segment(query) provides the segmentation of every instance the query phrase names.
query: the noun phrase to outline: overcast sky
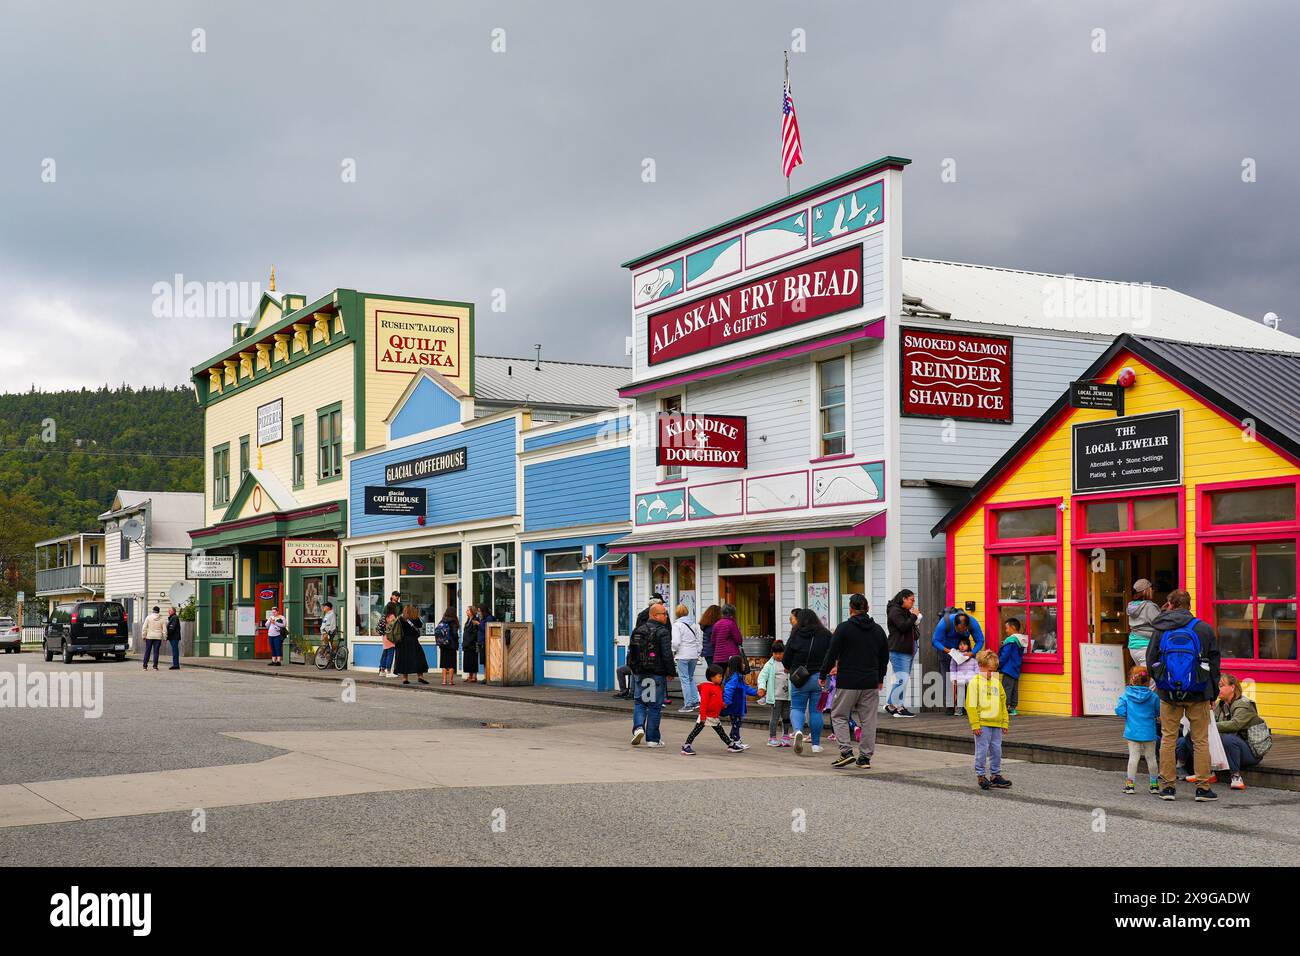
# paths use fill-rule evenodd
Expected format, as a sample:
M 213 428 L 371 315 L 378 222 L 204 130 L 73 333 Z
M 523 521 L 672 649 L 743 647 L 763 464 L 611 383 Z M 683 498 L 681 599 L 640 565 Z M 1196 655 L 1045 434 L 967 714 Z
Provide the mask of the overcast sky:
M 0 335 L 0 389 L 188 382 L 188 369 L 229 343 L 231 318 L 153 318 L 153 286 L 181 273 L 187 281 L 264 283 L 273 262 L 281 289 L 317 297 L 336 287 L 477 301 L 479 351 L 573 359 L 621 362 L 630 323 L 630 282 L 618 262 L 783 195 L 779 163 L 781 53 L 802 29 L 807 49 L 790 57 L 806 162 L 793 176 L 796 190 L 889 153 L 913 159 L 905 175 L 905 254 L 1165 284 L 1256 319 L 1274 310 L 1287 331 L 1300 334 L 1300 232 L 1297 228 L 1300 134 L 1295 114 L 1297 3 L 908 3 L 658 0 L 654 3 L 520 2 L 17 2 L 0 0 Z M 494 288 L 505 289 L 507 312 L 487 309 Z M 941 163 L 956 160 L 957 182 L 941 181 Z M 656 161 L 656 182 L 641 182 L 643 159 Z M 1257 182 L 1242 182 L 1243 159 L 1257 163 Z M 192 52 L 194 29 L 205 30 L 206 53 Z M 344 161 L 355 160 L 356 182 L 342 182 Z M 1093 52 L 1095 29 L 1104 29 L 1105 53 Z M 505 52 L 492 51 L 495 29 L 504 30 Z

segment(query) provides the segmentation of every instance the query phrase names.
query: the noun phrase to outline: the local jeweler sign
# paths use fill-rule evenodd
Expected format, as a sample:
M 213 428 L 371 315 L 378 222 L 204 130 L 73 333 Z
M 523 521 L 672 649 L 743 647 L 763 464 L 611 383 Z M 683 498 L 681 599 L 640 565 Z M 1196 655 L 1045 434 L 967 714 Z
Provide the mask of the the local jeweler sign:
M 407 460 L 388 465 L 385 469 L 385 484 L 391 485 L 463 470 L 467 469 L 467 447 L 463 447 Z
M 1182 484 L 1181 412 L 1177 411 L 1114 418 L 1072 425 L 1073 474 L 1073 492 L 1080 493 L 1168 486 Z
M 647 322 L 649 339 L 648 364 L 655 365 L 863 306 L 862 269 L 862 245 L 856 245 L 744 283 L 690 302 L 650 315 Z
M 658 416 L 658 435 L 657 464 L 661 466 L 700 466 L 743 469 L 747 467 L 747 419 L 743 416 L 713 415 L 696 413 L 664 412 Z
M 338 540 L 320 539 L 285 539 L 283 543 L 283 566 L 287 568 L 335 568 L 339 566 L 339 544 Z

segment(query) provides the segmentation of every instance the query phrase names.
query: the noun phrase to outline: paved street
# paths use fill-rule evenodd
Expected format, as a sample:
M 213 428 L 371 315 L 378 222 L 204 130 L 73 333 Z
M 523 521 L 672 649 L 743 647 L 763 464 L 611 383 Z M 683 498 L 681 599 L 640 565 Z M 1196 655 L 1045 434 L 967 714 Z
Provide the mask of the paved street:
M 79 710 L 9 709 L 0 712 L 0 864 L 343 864 L 347 863 L 522 864 L 754 862 L 947 865 L 979 858 L 989 864 L 1200 864 L 1223 852 L 1242 862 L 1280 866 L 1300 863 L 1300 803 L 1294 794 L 1257 788 L 1236 794 L 1221 786 L 1218 805 L 1196 805 L 1186 790 L 1175 804 L 1120 794 L 1118 775 L 1074 768 L 1010 762 L 1013 791 L 983 795 L 974 789 L 968 756 L 882 746 L 871 772 L 831 770 L 832 749 L 814 758 L 769 750 L 755 733 L 749 753 L 731 756 L 703 735 L 693 760 L 676 753 L 688 724 L 666 719 L 667 749 L 630 748 L 628 721 L 576 709 L 359 687 L 355 703 L 342 701 L 344 684 L 281 680 L 195 668 L 144 673 L 136 662 L 100 665 L 87 661 L 69 669 L 104 672 L 104 716 L 87 720 Z M 0 658 L 0 670 L 65 670 L 26 654 Z

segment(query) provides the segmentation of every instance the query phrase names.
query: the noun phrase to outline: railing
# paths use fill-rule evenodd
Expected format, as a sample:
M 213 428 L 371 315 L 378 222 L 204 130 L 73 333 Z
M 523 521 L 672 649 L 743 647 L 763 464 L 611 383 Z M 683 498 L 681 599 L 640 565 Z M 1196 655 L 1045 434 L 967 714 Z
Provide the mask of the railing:
M 63 593 L 92 590 L 102 593 L 104 585 L 104 565 L 72 565 L 66 567 L 41 570 L 36 571 L 36 591 L 38 595 L 49 593 Z

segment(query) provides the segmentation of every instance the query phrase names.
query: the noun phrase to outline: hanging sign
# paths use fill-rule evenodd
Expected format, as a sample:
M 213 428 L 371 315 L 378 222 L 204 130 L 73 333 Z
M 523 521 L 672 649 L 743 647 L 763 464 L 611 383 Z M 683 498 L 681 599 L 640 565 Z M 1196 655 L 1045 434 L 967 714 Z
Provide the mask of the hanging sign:
M 339 566 L 339 542 L 334 539 L 285 539 L 283 543 L 283 566 L 287 568 L 335 568 Z
M 390 485 L 465 470 L 467 466 L 467 447 L 463 446 L 459 448 L 398 462 L 385 467 L 385 482 Z
M 275 401 L 259 406 L 256 411 L 257 427 L 257 444 L 262 447 L 279 441 L 283 439 L 283 399 L 276 399 Z
M 664 412 L 658 416 L 658 435 L 657 464 L 661 466 L 700 466 L 743 469 L 747 467 L 747 420 L 745 416 L 713 415 L 698 413 Z
M 1013 339 L 1005 337 L 948 333 L 929 330 L 903 328 L 901 332 L 901 414 L 910 417 L 932 417 L 1007 423 L 1013 422 L 1012 385 Z
M 460 377 L 460 343 L 461 317 L 446 315 L 431 315 L 380 310 L 375 313 L 375 366 L 377 371 L 411 373 L 427 367 L 453 380 Z
M 1124 413 L 1124 389 L 1117 384 L 1108 384 L 1093 382 L 1071 382 L 1069 392 L 1071 408 L 1116 411 L 1121 417 Z
M 234 577 L 235 560 L 233 555 L 186 554 L 186 570 L 185 577 L 189 580 L 228 580 Z
M 1073 493 L 1139 489 L 1182 484 L 1181 412 L 1171 411 L 1074 424 L 1072 428 Z
M 863 306 L 862 269 L 862 245 L 853 246 L 648 316 L 648 365 L 655 365 Z
M 427 490 L 423 488 L 407 488 L 376 486 L 365 486 L 364 513 L 368 515 L 391 515 L 414 516 L 426 514 L 427 508 Z

